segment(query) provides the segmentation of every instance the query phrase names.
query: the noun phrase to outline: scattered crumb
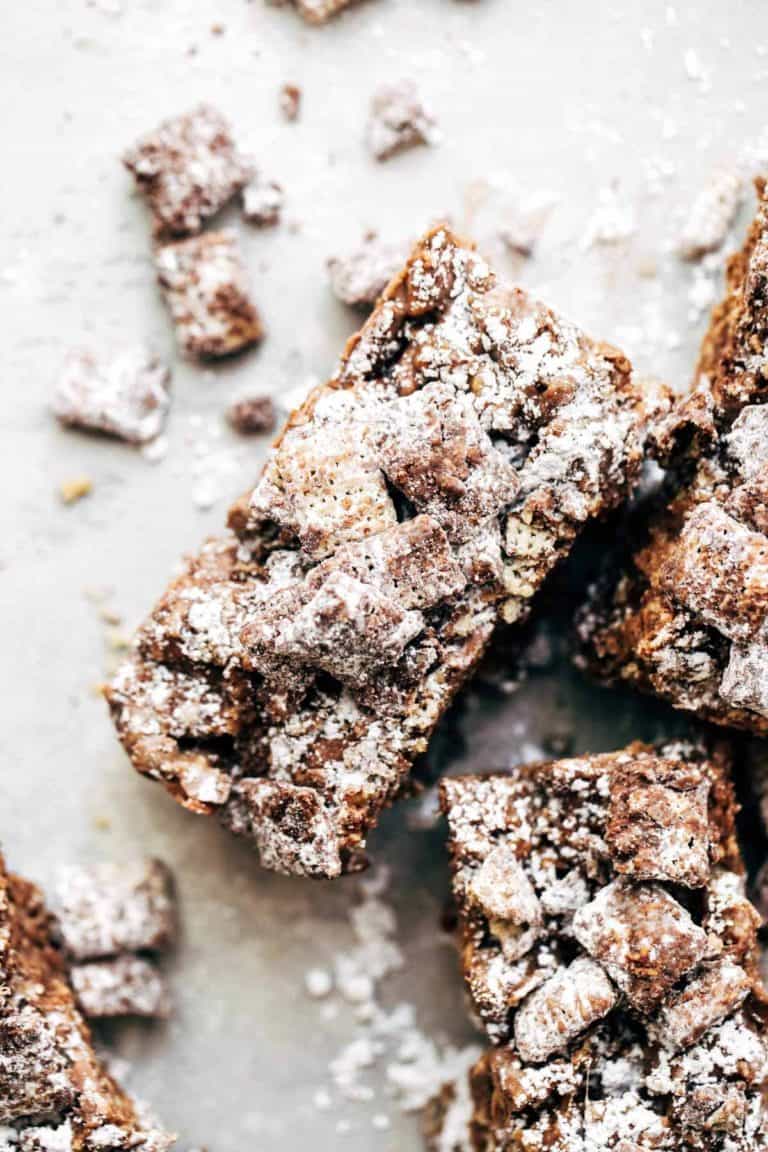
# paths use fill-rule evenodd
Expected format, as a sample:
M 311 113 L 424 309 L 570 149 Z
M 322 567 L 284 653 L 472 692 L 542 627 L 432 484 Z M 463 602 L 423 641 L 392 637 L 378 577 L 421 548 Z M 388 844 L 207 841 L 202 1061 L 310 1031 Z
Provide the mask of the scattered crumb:
M 275 407 L 271 396 L 264 394 L 256 394 L 235 400 L 228 408 L 226 412 L 227 419 L 234 430 L 242 434 L 253 434 L 264 433 L 272 431 L 275 425 L 276 419 Z
M 284 84 L 281 88 L 279 94 L 279 108 L 285 120 L 289 122 L 294 122 L 299 118 L 301 107 L 302 95 L 302 91 L 299 86 L 292 84 Z
M 715 173 L 694 200 L 683 228 L 679 243 L 679 253 L 684 260 L 696 260 L 721 248 L 745 198 L 745 184 L 740 173 L 733 169 L 721 169 Z
M 307 970 L 305 974 L 305 987 L 308 995 L 314 999 L 321 999 L 329 995 L 333 988 L 333 980 L 330 972 L 325 969 L 319 968 L 313 968 Z
M 93 489 L 93 483 L 87 476 L 80 476 L 63 482 L 59 488 L 59 494 L 63 503 L 67 505 L 74 504 L 90 494 Z
M 342 303 L 358 308 L 370 308 L 389 282 L 403 264 L 407 253 L 406 246 L 383 242 L 375 231 L 365 233 L 360 244 L 353 249 L 328 259 L 327 267 L 330 284 L 335 295 Z
M 587 226 L 582 242 L 582 248 L 588 248 L 595 245 L 606 245 L 620 243 L 632 237 L 636 231 L 636 220 L 633 207 L 614 184 L 602 187 L 598 194 L 598 204 Z
M 274 226 L 279 223 L 284 203 L 284 191 L 280 184 L 264 177 L 256 171 L 242 192 L 242 208 L 244 217 L 248 222 L 260 227 Z
M 425 103 L 414 80 L 404 79 L 396 83 L 383 85 L 373 95 L 367 130 L 367 144 L 372 156 L 379 161 L 385 161 L 399 153 L 420 145 L 434 145 L 440 141 L 435 118 Z

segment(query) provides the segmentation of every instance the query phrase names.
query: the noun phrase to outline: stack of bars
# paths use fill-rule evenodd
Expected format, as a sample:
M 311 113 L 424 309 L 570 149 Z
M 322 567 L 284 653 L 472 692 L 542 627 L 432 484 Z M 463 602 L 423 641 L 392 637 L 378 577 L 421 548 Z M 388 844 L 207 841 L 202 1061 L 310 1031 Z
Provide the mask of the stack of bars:
M 132 656 L 107 693 L 119 734 L 135 766 L 196 813 L 216 813 L 231 830 L 252 837 L 265 866 L 298 875 L 333 876 L 361 865 L 366 836 L 384 806 L 403 790 L 440 717 L 478 663 L 498 622 L 520 622 L 541 584 L 589 521 L 622 504 L 640 471 L 649 401 L 621 352 L 599 343 L 519 289 L 503 289 L 475 251 L 441 226 L 426 236 L 382 295 L 363 329 L 351 340 L 331 381 L 315 390 L 289 420 L 254 490 L 231 510 L 229 535 L 209 541 L 173 583 L 137 636 Z
M 759 976 L 758 915 L 745 896 L 745 872 L 736 837 L 729 745 L 707 736 L 699 742 L 632 746 L 621 752 L 520 767 L 508 775 L 449 779 L 442 782 L 442 808 L 448 819 L 461 960 L 471 1007 L 493 1045 L 470 1072 L 469 1095 L 448 1085 L 429 1111 L 428 1134 L 432 1148 L 453 1151 L 468 1144 L 477 1152 L 591 1152 L 657 1149 L 689 1152 L 755 1152 L 768 1147 L 768 996 Z M 671 466 L 663 492 L 637 514 L 631 546 L 595 590 L 579 621 L 586 662 L 602 677 L 653 691 L 700 718 L 762 734 L 768 733 L 768 373 L 764 348 L 768 324 L 768 203 L 764 183 L 758 183 L 758 213 L 743 250 L 729 262 L 726 298 L 713 314 L 691 394 L 657 425 L 650 442 L 659 460 Z

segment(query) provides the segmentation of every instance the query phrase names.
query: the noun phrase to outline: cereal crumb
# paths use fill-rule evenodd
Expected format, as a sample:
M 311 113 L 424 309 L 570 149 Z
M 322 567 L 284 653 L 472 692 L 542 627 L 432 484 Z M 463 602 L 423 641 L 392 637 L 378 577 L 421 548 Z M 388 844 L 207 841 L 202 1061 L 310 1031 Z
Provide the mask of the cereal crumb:
M 374 158 L 381 162 L 389 159 L 399 153 L 420 145 L 434 145 L 440 141 L 435 118 L 425 103 L 415 82 L 407 78 L 396 83 L 383 85 L 375 92 L 372 100 L 367 132 L 368 148 Z
M 269 432 L 274 428 L 276 418 L 274 404 L 271 396 L 264 394 L 255 394 L 235 400 L 228 408 L 226 412 L 227 419 L 234 430 L 242 434 L 253 434 Z
M 284 84 L 281 88 L 279 94 L 279 108 L 285 120 L 289 122 L 295 122 L 299 117 L 301 108 L 302 94 L 301 88 L 293 84 Z
M 74 504 L 90 494 L 93 488 L 93 483 L 87 476 L 79 476 L 63 482 L 59 488 L 60 497 L 63 503 L 67 505 Z

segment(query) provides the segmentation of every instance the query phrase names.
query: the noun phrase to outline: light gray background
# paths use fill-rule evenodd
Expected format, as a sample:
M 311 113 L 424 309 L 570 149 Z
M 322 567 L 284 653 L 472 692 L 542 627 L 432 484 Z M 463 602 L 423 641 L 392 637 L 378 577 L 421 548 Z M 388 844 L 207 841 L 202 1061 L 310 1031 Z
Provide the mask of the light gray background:
M 446 213 L 476 236 L 504 272 L 534 286 L 602 337 L 621 341 L 642 368 L 684 385 L 705 320 L 689 299 L 694 280 L 670 252 L 680 211 L 718 164 L 732 162 L 762 132 L 768 67 L 768 11 L 761 0 L 723 4 L 578 4 L 540 0 L 371 0 L 324 30 L 306 28 L 292 11 L 241 0 L 27 0 L 0 13 L 0 100 L 3 106 L 0 259 L 3 490 L 0 559 L 3 784 L 0 835 L 11 864 L 45 884 L 57 862 L 151 851 L 169 859 L 179 876 L 186 932 L 173 972 L 180 1010 L 166 1029 L 118 1029 L 118 1043 L 135 1063 L 133 1082 L 188 1144 L 208 1144 L 213 1152 L 304 1148 L 417 1149 L 417 1124 L 380 1097 L 373 1106 L 335 1102 L 330 1113 L 315 1110 L 311 1093 L 328 1082 L 327 1062 L 356 1032 L 347 1006 L 330 1022 L 302 992 L 302 972 L 351 942 L 347 913 L 356 881 L 310 884 L 261 873 L 248 849 L 180 808 L 129 769 L 93 688 L 106 674 L 107 632 L 86 590 L 112 589 L 107 602 L 133 628 L 159 593 L 180 553 L 220 526 L 227 501 L 255 479 L 265 442 L 234 442 L 220 418 L 227 400 L 244 387 L 281 392 L 329 372 L 356 318 L 332 299 L 325 281 L 324 258 L 375 225 L 391 238 L 414 236 L 428 221 Z M 65 349 L 84 342 L 102 350 L 148 338 L 172 358 L 172 337 L 149 267 L 149 222 L 117 158 L 136 135 L 203 98 L 219 105 L 267 173 L 285 183 L 286 223 L 274 231 L 242 230 L 255 295 L 269 330 L 261 350 L 210 371 L 175 362 L 169 455 L 155 465 L 128 447 L 58 430 L 46 406 Z M 412 1000 L 427 1033 L 468 1037 L 454 957 L 435 927 L 446 888 L 440 832 L 408 831 L 403 804 L 371 839 L 372 855 L 389 863 L 406 969 L 382 988 L 383 1001 Z M 452 744 L 452 768 L 507 765 L 541 743 L 554 726 L 574 728 L 576 748 L 605 749 L 658 730 L 658 711 L 613 699 L 564 670 L 535 676 L 504 703 L 469 699 L 461 723 L 473 755 Z M 445 132 L 443 145 L 376 166 L 365 155 L 361 135 L 373 86 L 394 75 L 419 77 Z M 499 251 L 493 235 L 513 197 L 557 197 L 535 261 L 520 269 Z M 583 243 L 601 190 L 614 184 L 636 217 L 637 233 L 618 247 Z M 277 114 L 277 87 L 288 80 L 305 90 L 301 121 L 287 125 Z M 58 484 L 83 472 L 95 482 L 91 498 L 65 509 L 55 496 Z M 203 513 L 192 500 L 201 477 L 220 486 L 217 505 Z M 371 1127 L 372 1112 L 391 1116 L 388 1132 Z M 352 1125 L 349 1135 L 335 1132 L 340 1117 Z

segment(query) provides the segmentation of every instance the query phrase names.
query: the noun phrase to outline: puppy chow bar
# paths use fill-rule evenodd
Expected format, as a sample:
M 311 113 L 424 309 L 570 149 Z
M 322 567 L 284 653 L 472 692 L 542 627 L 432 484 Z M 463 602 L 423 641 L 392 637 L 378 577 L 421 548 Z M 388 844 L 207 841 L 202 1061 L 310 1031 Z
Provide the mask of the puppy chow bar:
M 331 876 L 360 864 L 366 836 L 382 808 L 403 788 L 414 759 L 425 751 L 435 724 L 477 663 L 497 622 L 524 618 L 535 592 L 587 522 L 622 502 L 638 472 L 647 413 L 643 394 L 623 354 L 590 338 L 522 291 L 502 288 L 482 258 L 442 227 L 424 237 L 345 352 L 334 378 L 313 392 L 288 421 L 255 488 L 231 509 L 229 535 L 208 542 L 175 579 L 136 638 L 132 654 L 108 692 L 117 730 L 137 770 L 160 782 L 183 804 L 199 813 L 215 813 L 234 831 L 252 838 L 266 866 L 302 875 Z

